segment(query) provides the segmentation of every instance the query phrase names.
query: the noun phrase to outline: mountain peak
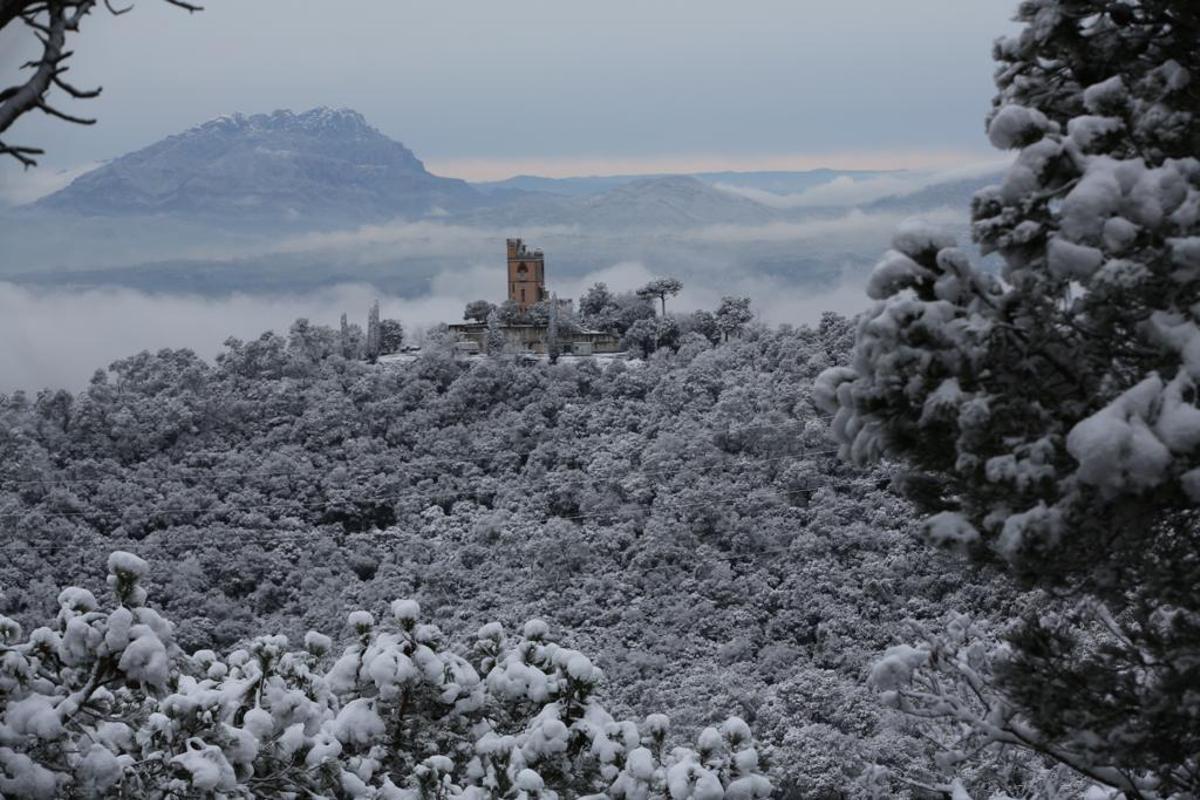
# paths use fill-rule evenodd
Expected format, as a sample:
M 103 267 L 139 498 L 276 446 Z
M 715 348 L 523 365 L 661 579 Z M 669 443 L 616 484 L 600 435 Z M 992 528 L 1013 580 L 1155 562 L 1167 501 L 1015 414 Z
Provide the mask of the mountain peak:
M 249 115 L 238 113 L 222 115 L 188 129 L 185 134 L 216 132 L 239 133 L 250 131 L 278 131 L 320 133 L 368 133 L 383 136 L 368 124 L 362 114 L 352 109 L 321 106 L 297 113 L 285 108 L 268 113 L 260 113 Z
M 473 204 L 477 195 L 465 182 L 433 176 L 407 147 L 370 126 L 359 112 L 346 108 L 318 107 L 297 113 L 287 109 L 249 115 L 237 113 L 217 117 L 119 158 L 79 178 L 64 189 L 40 200 L 38 204 L 88 215 L 159 214 L 203 215 L 241 219 L 247 217 L 293 220 L 306 217 L 358 221 L 399 216 L 420 216 L 435 210 Z

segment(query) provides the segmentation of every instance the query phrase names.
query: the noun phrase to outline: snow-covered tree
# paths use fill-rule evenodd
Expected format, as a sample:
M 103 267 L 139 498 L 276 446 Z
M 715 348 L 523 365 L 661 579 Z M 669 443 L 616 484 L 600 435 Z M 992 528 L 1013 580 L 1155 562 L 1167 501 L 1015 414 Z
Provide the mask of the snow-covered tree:
M 625 333 L 620 342 L 621 349 L 632 352 L 643 358 L 647 357 L 658 349 L 659 343 L 659 326 L 656 318 L 647 318 L 636 321 Z
M 381 353 L 381 335 L 379 302 L 375 300 L 370 307 L 368 315 L 368 321 L 366 335 L 366 359 L 373 364 Z
M 712 312 L 701 309 L 684 316 L 680 319 L 681 334 L 694 332 L 703 336 L 714 344 L 719 343 L 722 339 L 722 333 L 717 324 L 716 317 Z
M 637 296 L 646 299 L 659 299 L 661 303 L 661 315 L 666 316 L 665 301 L 667 296 L 675 296 L 682 290 L 683 286 L 682 282 L 675 278 L 668 277 L 654 279 L 636 291 Z
M 1063 741 L 1086 735 L 1107 743 L 1091 748 L 1096 763 L 1118 765 L 1132 775 L 1150 772 L 1165 786 L 1197 791 L 1196 746 L 1178 748 L 1180 716 L 1149 714 L 1146 707 L 1182 709 L 1189 730 L 1199 730 L 1200 704 L 1183 688 L 1200 679 L 1200 591 L 1176 559 L 1200 545 L 1191 509 L 1200 501 L 1200 358 L 1200 18 L 1190 0 L 1028 0 L 1017 11 L 1025 30 L 996 44 L 998 96 L 987 127 L 992 144 L 1017 154 L 1002 183 L 978 193 L 972 207 L 974 235 L 982 250 L 1003 260 L 999 278 L 979 268 L 944 233 L 919 225 L 904 226 L 871 277 L 867 293 L 879 303 L 861 319 L 853 364 L 825 372 L 814 392 L 847 456 L 861 462 L 890 455 L 913 468 L 898 483 L 930 515 L 925 530 L 933 541 L 987 558 L 997 555 L 1025 573 L 1098 595 L 1110 603 L 1128 648 L 1095 648 L 1088 636 L 1062 637 L 1035 616 L 1012 639 L 1018 654 L 1003 673 L 1007 691 L 1045 734 Z M 1082 688 L 1101 677 L 1110 691 L 1093 697 Z M 1062 687 L 1050 703 L 1038 687 Z
M 579 310 L 584 316 L 595 317 L 601 314 L 614 303 L 613 295 L 604 282 L 597 282 L 586 291 L 579 302 Z
M 547 324 L 546 345 L 547 356 L 552 364 L 557 362 L 562 352 L 562 344 L 559 327 L 559 303 L 556 296 L 552 295 L 550 302 L 549 317 Z
M 495 308 L 500 322 L 505 325 L 524 324 L 528 324 L 529 320 L 527 313 L 523 312 L 518 304 L 514 300 L 508 299 Z
M 394 597 L 413 597 L 445 623 L 447 641 L 469 644 L 478 625 L 499 618 L 509 629 L 530 616 L 551 619 L 588 648 L 607 674 L 602 699 L 625 714 L 668 713 L 679 736 L 691 740 L 732 713 L 751 720 L 780 797 L 861 797 L 855 778 L 868 763 L 935 772 L 921 733 L 882 714 L 859 677 L 909 615 L 931 625 L 950 606 L 980 617 L 1009 606 L 1014 588 L 991 570 L 962 577 L 947 554 L 927 552 L 911 535 L 909 506 L 886 491 L 887 470 L 860 471 L 839 463 L 809 401 L 812 379 L 830 364 L 846 363 L 854 329 L 848 321 L 828 314 L 818 327 L 761 328 L 714 347 L 694 333 L 637 366 L 586 360 L 554 368 L 507 359 L 460 360 L 444 327 L 428 332 L 413 363 L 385 370 L 337 357 L 337 331 L 310 326 L 295 346 L 334 342 L 324 359 L 300 358 L 290 338 L 273 335 L 229 343 L 213 365 L 186 351 L 160 350 L 123 359 L 84 391 L 0 397 L 0 587 L 0 611 L 30 630 L 55 617 L 59 585 L 76 584 L 102 596 L 106 553 L 117 546 L 137 551 L 152 565 L 144 583 L 183 651 L 243 649 L 265 631 L 285 634 L 298 650 L 307 630 L 339 631 L 350 608 L 384 609 Z M 1008 786 L 981 768 L 962 778 L 973 797 L 984 798 Z M 873 779 L 878 798 L 905 797 L 904 785 L 888 774 Z M 1017 753 L 1036 775 L 1038 759 Z
M 485 336 L 485 349 L 487 354 L 493 356 L 499 356 L 503 354 L 507 345 L 507 339 L 501 323 L 500 314 L 496 309 L 488 314 L 487 323 L 487 328 Z
M 382 319 L 379 323 L 379 339 L 380 353 L 385 354 L 395 353 L 400 350 L 404 340 L 404 329 L 402 323 L 393 319 Z
M 353 638 L 336 657 L 331 638 L 310 630 L 298 651 L 282 636 L 260 636 L 224 657 L 205 649 L 186 657 L 174 641 L 172 624 L 146 604 L 147 562 L 128 552 L 114 552 L 108 560 L 108 583 L 117 603 L 106 609 L 89 590 L 68 587 L 58 595 L 60 610 L 54 622 L 23 637 L 19 624 L 0 616 L 0 791 L 9 798 L 224 796 L 278 798 L 317 796 L 398 800 L 605 795 L 630 798 L 669 794 L 673 799 L 766 798 L 772 790 L 747 724 L 737 717 L 701 733 L 696 748 L 667 748 L 668 718 L 654 713 L 641 722 L 614 719 L 594 698 L 603 675 L 584 654 L 556 643 L 544 621 L 529 621 L 519 636 L 509 637 L 497 622 L 481 626 L 470 649 L 449 647 L 438 627 L 423 623 L 416 601 L 392 601 L 383 622 L 361 609 L 348 615 Z
M 721 301 L 714 315 L 716 326 L 726 341 L 732 336 L 739 335 L 753 318 L 753 313 L 750 309 L 751 298 L 726 296 Z
M 631 292 L 627 293 L 613 294 L 604 283 L 597 283 L 585 293 L 579 304 L 580 322 L 587 327 L 623 335 L 639 320 L 653 318 L 656 314 L 651 298 Z
M 339 337 L 339 344 L 341 353 L 344 358 L 349 359 L 353 357 L 354 350 L 352 343 L 349 324 L 346 312 L 342 314 L 340 318 Z
M 480 299 L 467 303 L 464 310 L 463 319 L 468 321 L 472 321 L 482 323 L 486 323 L 489 314 L 497 307 L 489 301 Z

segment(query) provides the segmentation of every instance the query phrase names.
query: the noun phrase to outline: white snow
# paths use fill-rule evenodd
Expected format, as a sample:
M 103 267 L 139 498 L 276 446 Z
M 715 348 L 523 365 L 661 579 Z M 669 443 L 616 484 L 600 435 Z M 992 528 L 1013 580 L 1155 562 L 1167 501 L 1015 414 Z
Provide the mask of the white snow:
M 1116 162 L 1107 158 L 1094 158 L 1086 173 L 1064 199 L 1061 210 L 1060 229 L 1069 240 L 1078 243 L 1098 243 L 1102 234 L 1106 221 L 1120 210 L 1122 192 L 1116 169 Z
M 748 742 L 751 738 L 751 732 L 749 726 L 741 717 L 735 716 L 731 716 L 721 724 L 720 729 L 721 734 L 729 741 L 736 745 L 741 743 Z
M 1163 393 L 1163 381 L 1153 373 L 1100 411 L 1077 424 L 1067 436 L 1067 450 L 1080 463 L 1076 474 L 1080 480 L 1097 487 L 1106 498 L 1124 492 L 1152 488 L 1160 483 L 1171 460 L 1170 450 L 1155 436 L 1148 423 L 1153 408 Z
M 149 568 L 147 562 L 134 554 L 124 551 L 115 551 L 108 557 L 107 566 L 110 573 L 140 578 L 147 574 Z
M 866 293 L 872 299 L 881 300 L 920 283 L 933 279 L 933 274 L 903 253 L 892 250 L 887 252 L 883 258 L 873 269 L 867 282 Z
M 400 622 L 412 624 L 418 621 L 420 614 L 420 607 L 417 601 L 412 599 L 397 599 L 391 603 L 391 611 L 395 619 Z
M 628 754 L 626 765 L 626 769 L 631 775 L 639 780 L 648 782 L 653 778 L 655 770 L 655 760 L 650 750 L 644 747 L 638 747 Z
M 151 686 L 164 687 L 169 680 L 169 666 L 167 652 L 163 643 L 148 626 L 138 624 L 129 629 L 132 640 L 125 648 L 117 666 L 130 678 Z
M 543 780 L 539 774 L 533 770 L 525 767 L 518 772 L 515 783 L 523 792 L 534 793 L 541 792 L 545 785 Z
M 995 114 L 988 127 L 988 138 L 997 149 L 1008 150 L 1026 146 L 1054 127 L 1042 112 L 1019 105 L 1006 105 Z
M 1105 221 L 1102 233 L 1102 240 L 1105 250 L 1113 254 L 1119 254 L 1123 252 L 1135 242 L 1140 229 L 1137 225 L 1121 216 L 1115 216 Z
M 524 637 L 531 640 L 539 640 L 544 638 L 548 635 L 549 627 L 543 620 L 534 619 L 527 622 L 524 627 L 523 632 Z
M 309 631 L 305 634 L 304 643 L 306 650 L 316 655 L 322 655 L 330 651 L 333 643 L 331 638 L 316 631 Z
M 34 693 L 21 700 L 9 702 L 3 719 L 5 724 L 18 736 L 26 736 L 49 740 L 55 739 L 63 733 L 63 728 L 51 698 L 45 695 Z
M 181 767 L 189 773 L 192 785 L 201 792 L 228 791 L 236 788 L 236 777 L 233 769 L 218 746 L 208 745 L 198 738 L 188 740 L 188 751 L 172 757 L 171 762 Z
M 960 514 L 955 512 L 946 511 L 936 514 L 924 522 L 925 534 L 933 543 L 943 546 L 961 547 L 979 540 L 980 536 L 978 530 Z
M 1097 248 L 1076 244 L 1056 236 L 1050 239 L 1047 249 L 1047 266 L 1052 274 L 1063 279 L 1083 282 L 1091 278 L 1104 262 L 1104 253 Z
M 929 658 L 929 653 L 906 644 L 899 644 L 889 648 L 880 659 L 872 665 L 867 683 L 880 692 L 897 691 L 906 687 L 911 682 L 914 670 L 926 663 Z
M 587 657 L 580 653 L 575 653 L 570 659 L 567 665 L 567 671 L 570 676 L 575 679 L 582 682 L 592 682 L 594 679 L 594 674 L 595 670 L 591 662 Z
M 1124 130 L 1124 123 L 1120 118 L 1099 116 L 1082 116 L 1071 119 L 1068 124 L 1068 134 L 1072 141 L 1085 153 L 1094 151 L 1109 137 Z
M 333 724 L 333 734 L 342 744 L 360 747 L 368 746 L 380 740 L 386 732 L 386 726 L 376 711 L 374 698 L 358 698 L 349 702 L 339 712 Z
M 1129 96 L 1122 78 L 1118 75 L 1096 84 L 1089 86 L 1084 90 L 1083 97 L 1085 108 L 1093 114 L 1102 114 L 1119 113 L 1127 107 Z
M 351 612 L 348 616 L 348 623 L 350 627 L 358 631 L 364 631 L 374 627 L 375 623 L 373 615 L 364 610 L 358 610 Z

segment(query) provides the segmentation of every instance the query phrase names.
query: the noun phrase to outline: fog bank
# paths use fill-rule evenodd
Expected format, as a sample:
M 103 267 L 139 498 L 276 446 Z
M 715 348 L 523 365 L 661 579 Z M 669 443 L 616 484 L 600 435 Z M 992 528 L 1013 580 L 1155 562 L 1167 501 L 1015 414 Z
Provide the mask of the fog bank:
M 320 324 L 336 326 L 342 313 L 363 326 L 371 303 L 378 299 L 383 317 L 401 320 L 410 337 L 436 324 L 460 321 L 465 303 L 481 297 L 491 298 L 495 267 L 482 265 L 440 273 L 428 295 L 406 298 L 381 293 L 366 284 L 345 284 L 314 292 L 275 295 L 235 294 L 218 299 L 186 294 L 154 294 L 122 288 L 36 290 L 0 281 L 0 339 L 6 343 L 0 351 L 0 392 L 53 388 L 82 389 L 95 370 L 143 350 L 189 348 L 210 361 L 230 336 L 249 340 L 270 329 L 284 335 L 298 317 Z M 685 281 L 684 291 L 667 306 L 671 312 L 715 307 L 723 294 L 749 295 L 760 319 L 770 324 L 815 322 L 826 309 L 852 315 L 869 304 L 861 289 L 863 274 L 849 271 L 833 291 L 813 292 L 777 277 L 748 275 L 726 280 L 700 275 Z M 632 290 L 656 275 L 641 262 L 627 260 L 576 278 L 558 280 L 553 288 L 560 297 L 578 297 L 589 285 L 602 280 L 614 291 Z

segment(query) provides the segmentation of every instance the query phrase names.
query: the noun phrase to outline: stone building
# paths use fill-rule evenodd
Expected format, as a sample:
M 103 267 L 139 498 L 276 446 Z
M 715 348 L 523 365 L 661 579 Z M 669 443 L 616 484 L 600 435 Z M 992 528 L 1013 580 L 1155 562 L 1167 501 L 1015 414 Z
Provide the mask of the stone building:
M 508 299 L 514 302 L 522 313 L 537 303 L 550 298 L 545 286 L 544 257 L 542 250 L 529 250 L 520 239 L 507 239 L 507 254 Z M 616 353 L 619 349 L 619 338 L 609 332 L 581 329 L 569 323 L 566 318 L 559 326 L 559 338 L 562 354 L 585 355 Z M 546 354 L 549 326 L 525 323 L 500 325 L 505 339 L 505 351 L 510 353 Z M 459 351 L 467 353 L 483 353 L 487 351 L 488 327 L 485 322 L 465 322 L 447 326 L 455 337 Z M 564 316 L 570 317 L 571 300 L 558 301 L 565 312 Z
M 590 355 L 614 353 L 619 352 L 619 338 L 607 332 L 589 330 L 560 331 L 561 352 L 565 355 Z M 513 354 L 527 354 L 544 355 L 547 351 L 547 326 L 530 324 L 501 325 L 505 338 L 505 352 Z M 460 353 L 485 353 L 487 348 L 487 327 L 485 323 L 472 322 L 448 325 L 449 329 L 455 336 Z
M 517 304 L 518 308 L 523 312 L 533 305 L 547 298 L 544 270 L 544 253 L 539 249 L 529 251 L 521 239 L 507 239 L 507 258 L 508 298 Z

